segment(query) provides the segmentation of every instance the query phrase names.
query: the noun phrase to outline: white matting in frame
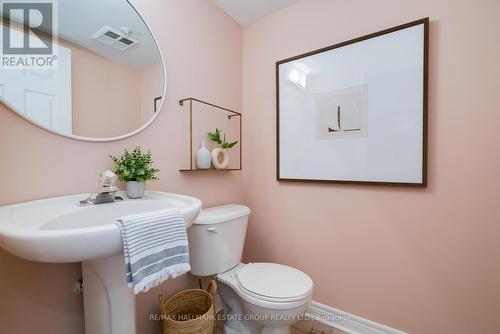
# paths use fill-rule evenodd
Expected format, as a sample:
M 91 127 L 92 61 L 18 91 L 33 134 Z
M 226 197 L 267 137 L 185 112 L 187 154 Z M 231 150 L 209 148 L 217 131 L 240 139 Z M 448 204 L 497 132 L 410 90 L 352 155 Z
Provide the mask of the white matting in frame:
M 325 181 L 361 183 L 379 183 L 426 186 L 426 143 L 428 19 L 423 19 L 303 55 L 277 62 L 278 100 L 278 180 Z

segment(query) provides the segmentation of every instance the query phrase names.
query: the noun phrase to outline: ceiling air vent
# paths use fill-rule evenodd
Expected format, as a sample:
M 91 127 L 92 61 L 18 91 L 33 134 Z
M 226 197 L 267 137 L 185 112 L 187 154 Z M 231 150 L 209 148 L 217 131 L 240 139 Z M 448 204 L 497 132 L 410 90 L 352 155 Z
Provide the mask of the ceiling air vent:
M 119 50 L 123 51 L 139 43 L 140 42 L 134 39 L 129 36 L 130 31 L 127 29 L 118 30 L 109 26 L 105 26 L 91 36 L 93 38 L 102 43 L 113 47 Z

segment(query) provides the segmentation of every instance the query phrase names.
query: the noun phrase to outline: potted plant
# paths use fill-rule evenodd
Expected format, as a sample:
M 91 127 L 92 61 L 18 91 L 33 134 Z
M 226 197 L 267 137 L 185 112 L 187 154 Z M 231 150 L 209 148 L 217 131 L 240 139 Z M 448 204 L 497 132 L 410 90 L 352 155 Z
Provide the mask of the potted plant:
M 220 145 L 220 147 L 214 148 L 211 153 L 212 157 L 212 163 L 216 169 L 226 169 L 229 164 L 229 158 L 227 150 L 235 146 L 239 141 L 232 142 L 228 142 L 227 143 L 225 133 L 221 139 L 222 130 L 216 128 L 214 132 L 208 132 L 208 136 L 211 140 Z M 222 161 L 218 159 L 222 156 Z
M 112 160 L 114 164 L 116 174 L 120 180 L 126 182 L 127 190 L 127 196 L 132 199 L 142 198 L 144 194 L 146 181 L 159 180 L 156 175 L 160 170 L 152 167 L 153 162 L 150 151 L 143 153 L 140 147 L 136 147 L 131 153 L 125 148 L 124 153 L 120 158 L 111 155 L 109 156 Z

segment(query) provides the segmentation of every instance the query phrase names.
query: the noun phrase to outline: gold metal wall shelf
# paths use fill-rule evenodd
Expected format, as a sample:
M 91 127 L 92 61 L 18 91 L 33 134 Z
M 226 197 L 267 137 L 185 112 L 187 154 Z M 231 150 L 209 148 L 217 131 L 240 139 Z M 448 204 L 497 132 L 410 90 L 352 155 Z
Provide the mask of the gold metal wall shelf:
M 183 107 L 185 102 L 189 102 L 189 131 L 190 157 L 189 168 L 185 169 L 180 169 L 179 172 L 190 172 L 213 171 L 235 171 L 242 170 L 242 114 L 238 112 L 201 100 L 195 98 L 189 97 L 191 98 L 186 98 L 179 101 L 179 105 Z M 221 112 L 225 112 L 227 114 L 227 118 L 231 120 L 236 117 L 239 118 L 239 161 L 239 168 L 216 169 L 212 167 L 208 169 L 198 169 L 194 166 L 193 155 L 193 104 L 196 103 L 202 104 L 213 108 Z

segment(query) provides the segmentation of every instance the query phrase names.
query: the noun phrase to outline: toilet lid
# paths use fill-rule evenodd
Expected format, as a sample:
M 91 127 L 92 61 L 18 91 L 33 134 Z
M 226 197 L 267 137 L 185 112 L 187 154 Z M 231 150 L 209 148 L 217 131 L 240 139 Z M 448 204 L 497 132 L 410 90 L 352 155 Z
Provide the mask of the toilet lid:
M 237 282 L 242 290 L 248 292 L 258 298 L 261 297 L 266 300 L 289 301 L 301 300 L 310 294 L 313 286 L 313 282 L 309 276 L 297 269 L 283 265 L 271 263 L 250 263 L 243 267 L 236 275 Z

